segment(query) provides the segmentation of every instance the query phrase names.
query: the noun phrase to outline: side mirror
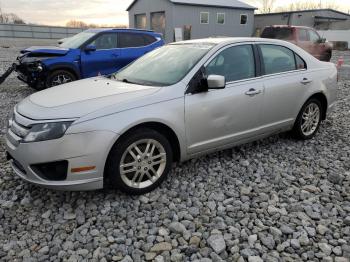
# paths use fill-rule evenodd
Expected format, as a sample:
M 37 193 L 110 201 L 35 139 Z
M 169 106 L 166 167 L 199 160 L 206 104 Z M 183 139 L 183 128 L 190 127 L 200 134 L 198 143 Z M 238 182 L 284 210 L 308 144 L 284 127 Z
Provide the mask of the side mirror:
M 327 40 L 325 38 L 321 38 L 316 42 L 321 44 L 323 43 L 326 43 Z
M 210 89 L 224 89 L 226 85 L 226 83 L 225 76 L 217 75 L 210 75 L 207 77 L 208 87 Z
M 86 51 L 84 52 L 93 52 L 97 50 L 96 46 L 94 45 L 87 45 L 84 50 Z

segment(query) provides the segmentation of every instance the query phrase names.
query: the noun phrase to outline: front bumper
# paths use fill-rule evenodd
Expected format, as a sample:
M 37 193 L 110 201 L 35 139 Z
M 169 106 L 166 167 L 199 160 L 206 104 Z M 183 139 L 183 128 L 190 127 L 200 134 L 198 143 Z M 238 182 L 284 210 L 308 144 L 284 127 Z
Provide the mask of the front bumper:
M 67 191 L 79 191 L 94 190 L 103 188 L 104 184 L 103 174 L 106 160 L 111 147 L 116 139 L 117 134 L 107 131 L 95 131 L 86 133 L 72 134 L 68 134 L 60 139 L 33 143 L 20 143 L 17 145 L 12 144 L 9 132 L 5 138 L 8 155 L 10 156 L 12 168 L 17 175 L 23 179 L 31 183 L 48 188 Z M 67 178 L 63 181 L 50 181 L 42 178 L 39 174 L 35 172 L 32 166 L 38 164 L 50 163 L 64 160 L 68 161 Z M 93 170 L 77 173 L 73 173 L 71 169 L 85 166 L 95 166 Z

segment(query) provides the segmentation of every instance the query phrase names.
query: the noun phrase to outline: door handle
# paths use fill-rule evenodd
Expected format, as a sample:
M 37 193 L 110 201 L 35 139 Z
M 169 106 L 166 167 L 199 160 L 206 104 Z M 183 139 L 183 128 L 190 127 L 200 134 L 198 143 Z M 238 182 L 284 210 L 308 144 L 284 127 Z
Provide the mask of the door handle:
M 245 93 L 246 95 L 250 96 L 254 96 L 259 94 L 263 91 L 259 90 L 258 90 L 251 88 L 253 89 L 251 89 Z
M 305 85 L 311 83 L 312 81 L 313 80 L 306 78 L 302 78 L 304 79 L 300 82 Z
M 116 58 L 120 56 L 117 54 L 112 54 L 112 56 Z

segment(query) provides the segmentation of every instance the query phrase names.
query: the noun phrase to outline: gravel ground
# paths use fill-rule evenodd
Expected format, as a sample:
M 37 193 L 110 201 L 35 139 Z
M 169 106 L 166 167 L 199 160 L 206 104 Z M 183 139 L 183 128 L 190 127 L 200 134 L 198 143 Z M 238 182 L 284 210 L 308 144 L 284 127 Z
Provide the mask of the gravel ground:
M 149 194 L 137 197 L 128 196 L 112 191 L 80 192 L 59 192 L 40 188 L 22 181 L 14 175 L 4 157 L 4 141 L 0 144 L 0 261 L 142 261 L 146 260 L 163 261 L 325 261 L 347 262 L 350 256 L 350 67 L 343 67 L 339 87 L 339 103 L 336 109 L 323 124 L 318 135 L 312 140 L 303 142 L 294 140 L 285 134 L 189 161 L 174 167 L 168 179 L 160 188 Z M 12 107 L 32 91 L 11 77 L 0 89 L 0 129 L 3 137 L 5 130 L 5 119 Z M 5 67 L 19 50 L 14 48 L 0 49 L 0 67 Z M 344 56 L 348 65 L 350 61 L 348 54 L 337 52 L 334 57 Z

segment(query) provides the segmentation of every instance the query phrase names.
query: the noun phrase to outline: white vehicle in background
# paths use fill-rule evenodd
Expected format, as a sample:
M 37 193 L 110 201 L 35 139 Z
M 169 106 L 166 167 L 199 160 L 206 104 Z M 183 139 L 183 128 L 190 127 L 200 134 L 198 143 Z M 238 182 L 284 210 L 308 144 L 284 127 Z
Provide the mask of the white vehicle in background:
M 320 61 L 300 48 L 290 43 L 277 40 L 253 38 L 223 38 L 219 39 L 205 39 L 175 43 L 154 50 L 109 78 L 99 77 L 78 81 L 33 94 L 18 104 L 10 121 L 6 140 L 8 155 L 15 173 L 28 182 L 51 188 L 65 190 L 91 190 L 106 187 L 114 187 L 131 194 L 142 194 L 155 189 L 166 177 L 172 166 L 173 161 L 184 161 L 203 154 L 231 147 L 278 133 L 291 130 L 299 139 L 309 139 L 314 137 L 322 121 L 334 107 L 337 95 L 337 70 L 334 64 Z

